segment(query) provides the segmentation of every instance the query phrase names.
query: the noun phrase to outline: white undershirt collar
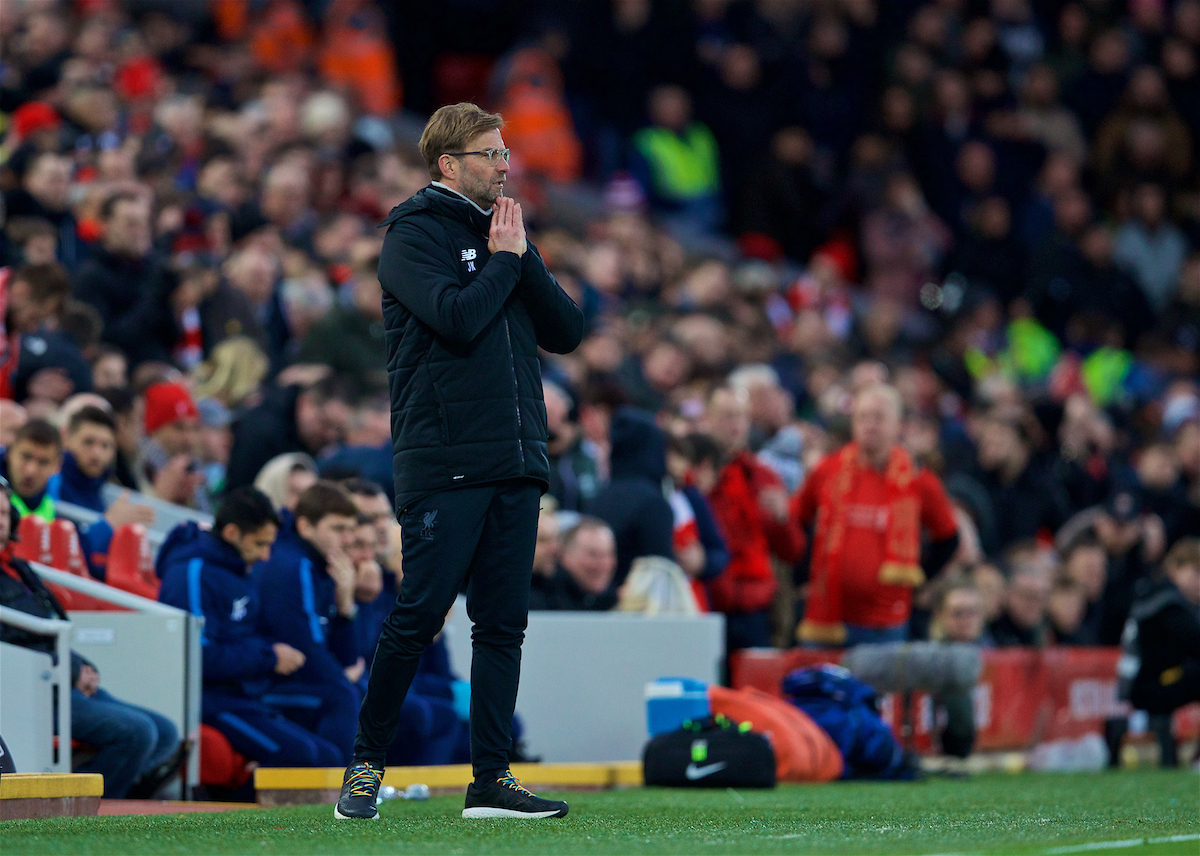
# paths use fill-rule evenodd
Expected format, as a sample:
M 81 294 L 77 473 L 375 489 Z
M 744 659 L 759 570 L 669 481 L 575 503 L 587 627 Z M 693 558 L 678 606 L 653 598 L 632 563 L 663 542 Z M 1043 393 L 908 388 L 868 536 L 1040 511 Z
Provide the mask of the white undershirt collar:
M 491 216 L 492 211 L 483 209 L 472 200 L 453 188 L 450 187 L 439 181 L 431 181 L 433 186 L 440 188 L 456 195 L 463 199 L 480 213 L 486 216 Z

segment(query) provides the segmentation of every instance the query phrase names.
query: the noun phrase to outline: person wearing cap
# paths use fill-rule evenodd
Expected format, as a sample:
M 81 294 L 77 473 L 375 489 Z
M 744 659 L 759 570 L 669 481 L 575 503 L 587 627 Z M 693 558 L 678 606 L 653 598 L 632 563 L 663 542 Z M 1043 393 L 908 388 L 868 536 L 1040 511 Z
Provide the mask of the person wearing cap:
M 167 501 L 205 511 L 211 510 L 211 504 L 204 483 L 204 477 L 197 467 L 196 453 L 198 448 L 199 410 L 186 386 L 176 383 L 160 382 L 152 385 L 145 391 L 144 436 L 135 470 L 141 491 Z
M 1145 494 L 1137 484 L 1117 488 L 1106 500 L 1096 515 L 1093 524 L 1095 535 L 1106 551 L 1108 562 L 1108 580 L 1104 596 L 1104 611 L 1100 622 L 1098 645 L 1118 645 L 1139 583 L 1151 576 L 1167 545 L 1166 532 L 1162 520 L 1147 507 Z

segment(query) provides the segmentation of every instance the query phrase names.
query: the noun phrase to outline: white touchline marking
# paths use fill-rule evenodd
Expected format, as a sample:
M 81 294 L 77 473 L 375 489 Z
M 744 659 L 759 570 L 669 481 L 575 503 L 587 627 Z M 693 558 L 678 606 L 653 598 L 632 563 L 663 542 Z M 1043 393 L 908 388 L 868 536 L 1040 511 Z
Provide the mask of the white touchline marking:
M 1154 838 L 1144 838 L 1092 843 L 1059 847 L 1054 848 L 1044 851 L 1049 856 L 1057 856 L 1061 854 L 1114 849 L 1123 849 L 1140 846 L 1200 840 L 1200 834 L 1184 834 L 1171 836 Z

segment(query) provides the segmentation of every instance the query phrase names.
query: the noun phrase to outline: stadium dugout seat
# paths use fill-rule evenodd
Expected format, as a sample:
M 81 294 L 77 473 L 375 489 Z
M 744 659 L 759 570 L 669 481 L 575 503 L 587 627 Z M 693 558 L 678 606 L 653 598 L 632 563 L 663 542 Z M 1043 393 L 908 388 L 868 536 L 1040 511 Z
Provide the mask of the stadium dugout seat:
M 202 724 L 200 728 L 200 784 L 207 786 L 237 790 L 246 784 L 253 772 L 250 760 L 236 751 L 221 732 L 210 726 Z
M 108 584 L 127 592 L 151 599 L 157 599 L 159 584 L 154 568 L 153 551 L 146 528 L 138 523 L 122 525 L 115 530 L 109 547 L 106 578 Z
M 12 554 L 27 561 L 49 565 L 53 564 L 51 541 L 51 528 L 49 523 L 39 517 L 29 514 L 20 520 L 17 532 L 18 538 Z
M 56 569 L 63 570 L 81 577 L 90 578 L 86 562 L 75 525 L 66 519 L 57 519 L 50 524 L 50 546 L 51 560 L 48 564 Z

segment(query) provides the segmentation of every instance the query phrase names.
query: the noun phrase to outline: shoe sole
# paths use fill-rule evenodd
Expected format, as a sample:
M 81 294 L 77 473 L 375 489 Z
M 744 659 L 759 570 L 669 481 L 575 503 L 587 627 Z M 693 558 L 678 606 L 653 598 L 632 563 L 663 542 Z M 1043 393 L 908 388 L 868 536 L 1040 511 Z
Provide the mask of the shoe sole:
M 335 805 L 334 813 L 335 819 L 348 820 L 378 820 L 380 816 L 377 811 L 374 815 L 368 817 L 361 817 L 346 815 L 340 812 L 339 808 Z
M 565 817 L 568 812 L 569 808 L 565 806 L 560 809 L 538 812 L 525 812 L 494 807 L 478 807 L 464 808 L 461 816 L 465 819 L 541 819 Z

